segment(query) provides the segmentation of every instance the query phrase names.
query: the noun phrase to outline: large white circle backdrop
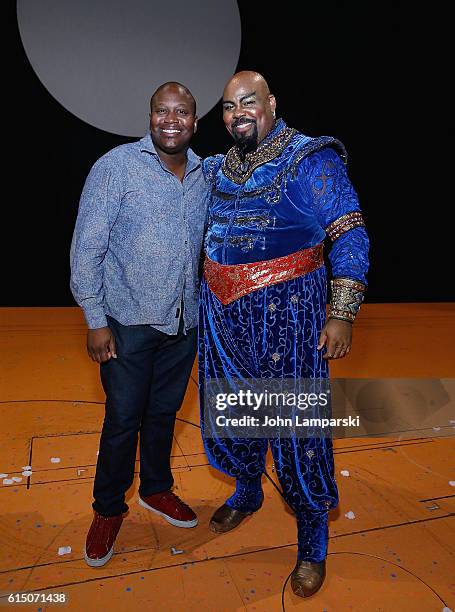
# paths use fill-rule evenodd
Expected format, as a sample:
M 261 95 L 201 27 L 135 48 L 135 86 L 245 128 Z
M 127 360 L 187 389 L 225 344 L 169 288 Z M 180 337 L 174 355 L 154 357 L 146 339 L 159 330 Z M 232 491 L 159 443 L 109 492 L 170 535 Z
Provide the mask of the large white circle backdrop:
M 39 79 L 56 100 L 77 117 L 102 130 L 126 136 L 141 136 L 147 131 L 150 94 L 161 84 L 167 81 L 179 81 L 191 90 L 198 103 L 198 116 L 202 117 L 214 106 L 221 96 L 224 84 L 235 71 L 239 56 L 241 41 L 241 21 L 236 0 L 174 0 L 170 2 L 152 0 L 18 0 L 17 11 L 20 35 L 28 58 Z

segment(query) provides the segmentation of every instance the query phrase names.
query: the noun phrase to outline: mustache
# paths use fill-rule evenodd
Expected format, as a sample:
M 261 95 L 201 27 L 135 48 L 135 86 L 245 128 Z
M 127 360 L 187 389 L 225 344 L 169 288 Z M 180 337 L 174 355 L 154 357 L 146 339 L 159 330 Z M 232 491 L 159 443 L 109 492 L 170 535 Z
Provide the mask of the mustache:
M 256 121 L 251 119 L 239 118 L 238 119 L 234 119 L 234 120 L 231 125 L 231 129 L 234 129 L 241 125 L 250 124 L 256 125 Z

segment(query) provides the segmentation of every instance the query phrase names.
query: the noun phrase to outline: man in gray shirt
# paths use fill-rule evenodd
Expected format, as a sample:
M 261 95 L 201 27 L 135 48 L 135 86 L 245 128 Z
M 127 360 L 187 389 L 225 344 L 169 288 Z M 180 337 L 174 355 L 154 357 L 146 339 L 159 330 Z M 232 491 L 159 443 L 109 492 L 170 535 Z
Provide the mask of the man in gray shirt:
M 140 474 L 139 503 L 179 527 L 193 527 L 198 523 L 195 513 L 171 491 L 173 480 L 170 468 L 170 457 L 176 412 L 181 406 L 196 352 L 199 266 L 207 205 L 207 189 L 201 169 L 201 161 L 188 146 L 197 126 L 196 105 L 189 89 L 172 81 L 160 86 L 151 98 L 150 133 L 137 142 L 120 146 L 110 151 L 95 163 L 84 186 L 71 248 L 71 289 L 76 300 L 83 309 L 88 326 L 87 347 L 89 356 L 100 365 L 102 383 L 106 394 L 105 414 L 94 485 L 94 518 L 87 536 L 85 558 L 89 566 L 100 567 L 112 557 L 114 543 L 126 511 L 125 494 L 133 482 L 138 435 L 140 431 Z

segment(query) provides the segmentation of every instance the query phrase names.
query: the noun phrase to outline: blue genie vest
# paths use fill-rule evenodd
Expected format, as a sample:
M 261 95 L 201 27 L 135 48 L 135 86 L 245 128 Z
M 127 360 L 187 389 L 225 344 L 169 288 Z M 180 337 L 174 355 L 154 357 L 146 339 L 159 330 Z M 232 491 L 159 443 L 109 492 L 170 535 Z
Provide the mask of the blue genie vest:
M 226 156 L 218 155 L 206 159 L 203 166 L 206 177 L 212 186 L 209 210 L 208 229 L 205 241 L 205 250 L 208 257 L 219 264 L 233 264 L 257 262 L 281 257 L 318 244 L 324 239 L 326 232 L 317 219 L 312 205 L 314 194 L 302 175 L 302 161 L 310 155 L 327 147 L 335 149 L 342 159 L 346 162 L 346 152 L 342 143 L 333 137 L 310 138 L 290 128 L 280 118 L 274 128 L 255 151 L 246 155 L 245 161 L 241 159 L 235 146 L 230 149 Z

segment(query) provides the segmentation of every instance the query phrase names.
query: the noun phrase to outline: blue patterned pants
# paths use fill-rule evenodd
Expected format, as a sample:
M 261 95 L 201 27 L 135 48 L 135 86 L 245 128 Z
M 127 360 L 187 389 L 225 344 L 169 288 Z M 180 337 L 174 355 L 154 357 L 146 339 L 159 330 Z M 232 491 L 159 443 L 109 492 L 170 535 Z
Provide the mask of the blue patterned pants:
M 201 423 L 204 424 L 204 380 L 225 379 L 328 378 L 328 365 L 317 348 L 319 336 L 326 319 L 326 269 L 322 268 L 292 280 L 260 289 L 225 306 L 218 300 L 203 280 L 201 288 L 199 342 L 199 370 L 201 397 Z M 332 442 L 330 438 L 297 438 L 249 439 L 205 437 L 203 429 L 204 445 L 211 465 L 236 479 L 236 492 L 226 501 L 229 506 L 244 512 L 256 511 L 262 503 L 261 477 L 265 470 L 265 456 L 270 446 L 284 498 L 296 514 L 298 531 L 298 558 L 309 561 L 320 561 L 326 557 L 328 537 L 327 512 L 338 504 L 338 496 L 334 473 Z

